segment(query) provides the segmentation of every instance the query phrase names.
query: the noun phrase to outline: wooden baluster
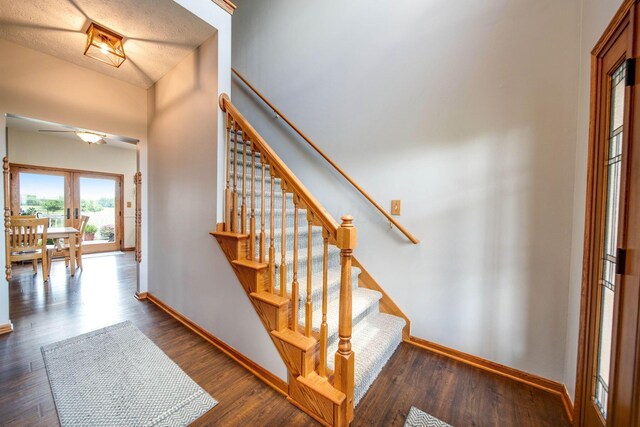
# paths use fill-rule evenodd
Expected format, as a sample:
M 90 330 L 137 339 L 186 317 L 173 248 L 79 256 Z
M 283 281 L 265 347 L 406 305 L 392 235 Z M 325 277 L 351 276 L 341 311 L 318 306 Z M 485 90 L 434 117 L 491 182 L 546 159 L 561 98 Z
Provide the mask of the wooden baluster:
M 142 215 L 141 211 L 142 201 L 142 175 L 139 170 L 134 176 L 135 190 L 136 199 L 135 204 L 135 258 L 138 263 L 142 263 L 142 251 L 141 247 L 142 241 L 141 237 L 142 235 Z M 229 191 L 229 197 L 226 201 L 227 210 L 231 209 L 231 194 Z M 226 231 L 231 231 L 231 229 L 226 229 Z
M 313 213 L 307 208 L 308 237 L 307 248 L 307 283 L 306 292 L 305 317 L 305 334 L 307 337 L 311 337 L 312 329 L 312 300 L 311 296 L 312 290 L 312 247 L 313 241 L 312 237 Z
M 356 245 L 356 230 L 353 224 L 353 217 L 346 215 L 341 218 L 343 222 L 337 231 L 337 245 L 340 249 L 341 265 L 341 275 L 339 309 L 339 322 L 338 331 L 339 337 L 338 350 L 335 355 L 335 374 L 334 379 L 336 388 L 345 393 L 347 399 L 345 415 L 348 423 L 353 420 L 354 376 L 354 354 L 351 348 L 352 320 L 352 295 L 351 272 L 353 250 Z
M 231 118 L 228 113 L 225 115 L 226 119 L 226 179 L 225 194 L 224 207 L 225 211 L 224 222 L 224 228 L 226 232 L 231 231 L 231 211 L 232 207 L 230 184 L 231 155 L 231 144 L 230 140 L 231 136 Z
M 282 220 L 281 229 L 281 253 L 280 276 L 280 294 L 282 297 L 286 297 L 286 182 L 281 179 L 282 199 L 282 211 L 281 216 Z
M 255 251 L 256 239 L 255 199 L 255 148 L 252 141 L 251 148 L 251 200 L 250 229 L 250 242 L 249 246 L 248 257 L 251 261 L 255 261 L 256 257 Z
M 259 249 L 259 259 L 260 263 L 265 263 L 265 246 L 266 242 L 265 223 L 265 190 L 266 192 L 265 182 L 266 166 L 264 162 L 263 156 L 261 153 L 260 158 L 262 166 L 261 181 L 261 216 L 260 220 L 261 224 L 260 228 Z
M 298 330 L 298 308 L 299 286 L 297 277 L 298 269 L 298 215 L 299 201 L 298 196 L 294 193 L 294 226 L 293 249 L 293 278 L 292 283 L 291 308 L 291 328 L 294 332 Z
M 274 184 L 275 178 L 274 171 L 274 167 L 270 165 L 270 195 L 271 193 L 270 202 L 270 235 L 269 258 L 270 289 L 271 293 L 274 293 L 275 287 L 275 251 L 274 240 L 275 224 L 274 201 Z M 266 166 L 266 159 L 263 159 L 263 166 Z
M 238 196 L 237 185 L 238 177 L 237 179 L 238 147 L 238 129 L 237 122 L 234 121 L 233 125 L 234 127 L 234 144 L 233 167 L 233 195 L 231 219 L 233 224 L 232 228 L 233 232 L 237 233 L 239 232 L 238 215 Z
M 322 299 L 322 321 L 320 329 L 320 356 L 319 375 L 326 378 L 327 354 L 328 328 L 327 321 L 327 299 L 328 277 L 328 237 L 329 235 L 327 230 L 323 228 L 323 264 Z
M 246 221 L 247 208 L 246 203 L 246 173 L 247 165 L 246 167 L 247 153 L 247 142 L 249 142 L 247 137 L 245 137 L 243 132 L 243 138 L 241 138 L 243 152 L 242 163 L 243 161 L 242 170 L 242 183 L 241 206 L 241 233 L 244 234 L 247 232 L 246 227 L 247 226 Z
M 11 226 L 10 215 L 10 177 L 9 162 L 8 157 L 3 157 L 4 197 L 4 214 L 5 236 L 5 259 L 6 263 L 5 268 L 5 277 L 8 282 L 12 277 L 12 273 L 10 257 L 10 238 L 11 240 L 10 231 Z M 14 231 L 14 237 L 16 234 Z

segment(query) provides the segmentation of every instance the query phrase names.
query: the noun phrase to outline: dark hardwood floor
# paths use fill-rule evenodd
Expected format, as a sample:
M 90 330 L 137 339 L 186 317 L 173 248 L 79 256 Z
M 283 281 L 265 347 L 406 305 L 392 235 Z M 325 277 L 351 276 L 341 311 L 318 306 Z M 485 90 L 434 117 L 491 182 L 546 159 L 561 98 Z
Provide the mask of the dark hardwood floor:
M 356 420 L 352 426 L 402 426 L 412 405 L 456 427 L 473 426 L 561 427 L 570 426 L 561 399 L 539 389 L 468 365 L 408 344 L 403 343 L 390 360 L 356 409 Z
M 132 253 L 88 256 L 83 261 L 85 269 L 74 278 L 69 278 L 62 262 L 54 262 L 49 284 L 43 284 L 41 274 L 34 277 L 30 266 L 14 267 L 14 277 L 9 285 L 11 317 L 15 332 L 0 336 L 0 424 L 10 426 L 56 426 L 58 421 L 40 350 L 41 346 L 129 319 L 201 386 L 219 401 L 218 405 L 198 420 L 194 425 L 247 426 L 295 426 L 318 425 L 311 418 L 287 402 L 285 398 L 267 386 L 236 363 L 149 302 L 140 302 L 135 299 L 136 268 Z M 455 426 L 568 426 L 560 400 L 542 391 L 480 370 L 418 348 L 402 344 L 376 382 L 356 409 L 354 426 L 402 426 L 409 409 L 413 405 Z

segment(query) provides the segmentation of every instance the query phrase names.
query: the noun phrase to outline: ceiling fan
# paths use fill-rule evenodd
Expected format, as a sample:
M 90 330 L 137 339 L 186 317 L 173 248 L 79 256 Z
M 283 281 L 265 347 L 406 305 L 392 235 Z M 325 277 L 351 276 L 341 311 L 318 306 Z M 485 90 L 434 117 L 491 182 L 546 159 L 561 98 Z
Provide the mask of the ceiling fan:
M 61 130 L 39 130 L 39 132 L 62 133 L 73 133 L 77 135 L 81 139 L 89 144 L 106 144 L 106 141 L 107 135 L 88 131 Z

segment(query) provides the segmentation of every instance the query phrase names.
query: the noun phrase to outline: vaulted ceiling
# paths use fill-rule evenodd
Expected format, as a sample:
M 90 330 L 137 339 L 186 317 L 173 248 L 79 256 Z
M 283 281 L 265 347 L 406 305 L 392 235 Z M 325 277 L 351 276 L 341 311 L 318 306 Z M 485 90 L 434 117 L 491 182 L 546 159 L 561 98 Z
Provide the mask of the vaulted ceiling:
M 172 0 L 38 0 L 0 0 L 0 38 L 31 48 L 144 88 L 148 88 L 183 59 L 192 51 L 215 33 L 215 29 L 186 10 Z M 86 39 L 85 32 L 91 22 L 95 22 L 125 36 L 124 43 L 127 60 L 117 69 L 83 55 Z

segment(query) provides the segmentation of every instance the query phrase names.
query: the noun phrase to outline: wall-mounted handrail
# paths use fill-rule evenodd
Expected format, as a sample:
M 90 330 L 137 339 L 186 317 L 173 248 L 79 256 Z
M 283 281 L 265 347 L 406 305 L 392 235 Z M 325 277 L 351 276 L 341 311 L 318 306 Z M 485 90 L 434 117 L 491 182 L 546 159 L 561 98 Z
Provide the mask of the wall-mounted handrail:
M 342 169 L 330 158 L 305 134 L 294 124 L 262 94 L 243 76 L 237 70 L 232 67 L 232 72 L 250 89 L 281 118 L 297 133 L 319 154 L 332 166 L 381 213 L 401 232 L 414 244 L 418 244 L 419 240 L 401 225 L 378 203 L 359 185 Z

